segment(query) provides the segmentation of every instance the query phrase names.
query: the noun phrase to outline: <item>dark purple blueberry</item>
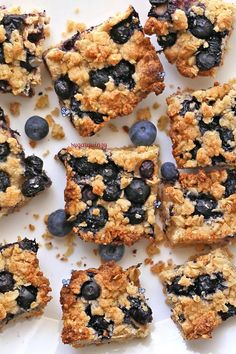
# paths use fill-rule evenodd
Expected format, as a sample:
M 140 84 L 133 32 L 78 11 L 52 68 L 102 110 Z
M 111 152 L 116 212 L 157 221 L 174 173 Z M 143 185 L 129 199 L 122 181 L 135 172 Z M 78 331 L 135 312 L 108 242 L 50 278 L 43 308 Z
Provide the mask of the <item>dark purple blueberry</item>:
M 32 155 L 30 156 L 29 156 L 24 160 L 25 164 L 25 176 L 33 176 L 41 174 L 43 170 L 43 162 L 38 156 Z
M 214 26 L 211 22 L 207 17 L 201 15 L 193 16 L 190 15 L 189 19 L 188 17 L 188 22 L 189 30 L 194 36 L 198 38 L 203 39 L 209 38 L 212 34 L 213 32 Z
M 63 42 L 62 46 L 61 47 L 62 50 L 65 51 L 69 51 L 73 49 L 76 41 L 78 40 L 80 36 L 80 32 L 75 33 L 71 38 L 70 38 Z
M 115 262 L 119 261 L 123 257 L 125 250 L 125 246 L 122 244 L 109 244 L 107 245 L 99 245 L 99 248 L 98 248 L 100 256 L 104 261 L 115 261 Z
M 68 77 L 62 77 L 58 79 L 57 79 L 54 84 L 54 88 L 56 93 L 59 97 L 59 98 L 64 100 L 67 99 L 68 99 L 73 95 L 74 85 L 69 79 Z
M 116 182 L 114 181 L 107 184 L 103 193 L 103 200 L 108 201 L 114 201 L 118 200 L 121 194 L 121 190 L 119 184 Z
M 47 121 L 41 117 L 37 116 L 32 116 L 26 121 L 25 126 L 25 134 L 32 140 L 37 141 L 41 140 L 47 136 L 49 132 L 49 126 Z
M 128 87 L 129 90 L 132 90 L 134 88 L 135 84 L 135 82 L 132 76 L 135 72 L 135 68 L 133 64 L 130 63 L 130 62 L 123 59 L 116 65 L 110 69 L 110 74 L 112 77 L 116 86 L 118 86 L 121 84 Z
M 33 197 L 43 190 L 51 184 L 51 182 L 46 176 L 42 175 L 38 175 L 28 179 L 23 183 L 22 188 L 22 192 L 25 197 Z
M 143 208 L 138 206 L 131 206 L 127 212 L 126 211 L 125 216 L 129 218 L 129 223 L 132 225 L 138 224 L 142 223 L 145 219 L 145 212 Z
M 9 145 L 6 141 L 5 143 L 1 143 L 0 146 L 0 162 L 6 161 L 7 157 L 10 153 L 10 150 Z
M 0 64 L 5 64 L 5 59 L 4 55 L 3 46 L 4 45 L 0 44 Z
M 154 171 L 154 163 L 150 160 L 144 160 L 141 165 L 139 169 L 140 176 L 143 178 L 149 179 L 152 178 Z
M 7 271 L 1 271 L 0 274 L 0 293 L 5 293 L 13 290 L 15 282 L 13 278 L 13 274 Z
M 105 90 L 106 86 L 105 84 L 109 81 L 109 70 L 105 68 L 101 69 L 99 69 L 90 71 L 89 75 L 90 79 L 90 84 L 91 86 L 100 88 L 103 90 Z
M 93 328 L 97 333 L 98 337 L 106 338 L 107 339 L 111 338 L 113 330 L 113 325 L 114 325 L 113 321 L 109 321 L 109 322 L 105 320 L 104 316 L 94 315 L 95 316 L 91 316 L 87 326 Z
M 9 40 L 12 31 L 16 30 L 21 31 L 23 28 L 25 19 L 25 15 L 20 15 L 10 14 L 4 16 L 0 23 L 3 25 L 6 31 L 6 34 Z
M 218 131 L 222 142 L 222 148 L 226 151 L 230 151 L 234 150 L 235 146 L 235 144 L 234 143 L 232 147 L 231 144 L 228 142 L 234 142 L 234 136 L 233 131 L 225 127 L 220 127 Z
M 206 71 L 212 69 L 216 64 L 216 56 L 207 49 L 206 49 L 199 51 L 199 52 L 196 56 L 196 64 L 199 70 L 202 71 Z
M 227 288 L 226 287 L 223 283 L 225 282 L 225 280 L 222 273 L 218 272 L 220 273 L 213 273 L 212 275 L 206 274 L 199 275 L 194 281 L 193 288 L 193 293 L 197 295 L 204 298 L 205 297 L 216 292 L 217 291 L 222 291 Z
M 217 208 L 217 202 L 214 197 L 202 193 L 196 198 L 195 213 L 198 215 L 203 215 L 205 219 L 211 217 L 212 211 Z
M 157 6 L 162 5 L 166 3 L 167 3 L 168 0 L 149 0 L 150 4 L 154 6 Z
M 20 290 L 19 291 L 19 295 L 16 300 L 19 307 L 26 311 L 28 310 L 33 302 L 36 301 L 38 290 L 37 288 L 32 285 L 28 285 L 30 286 L 21 286 Z
M 194 140 L 194 143 L 195 145 L 193 149 L 188 152 L 191 154 L 191 159 L 195 159 L 194 160 L 196 159 L 198 150 L 201 148 L 201 144 L 198 140 Z
M 24 250 L 29 250 L 35 253 L 37 253 L 39 247 L 35 240 L 30 240 L 26 238 L 25 238 L 19 242 L 19 247 Z
M 88 231 L 95 232 L 103 228 L 105 225 L 108 219 L 108 213 L 106 209 L 102 206 L 100 205 L 96 205 L 98 206 L 93 206 L 91 207 L 81 214 L 79 214 L 75 222 L 75 226 L 76 224 L 80 229 Z M 83 226 L 79 225 L 82 223 L 86 223 L 86 226 L 82 225 Z
M 0 91 L 5 92 L 3 93 L 10 92 L 11 92 L 11 88 L 7 80 L 0 80 Z
M 209 52 L 215 56 L 215 65 L 219 65 L 221 61 L 222 51 L 221 49 L 222 45 L 222 38 L 219 32 L 219 34 L 212 36 L 208 41 L 209 48 L 208 46 L 208 48 Z
M 87 157 L 84 157 L 76 158 L 72 156 L 71 157 L 68 161 L 69 164 L 76 173 L 82 176 L 89 175 L 93 174 L 96 169 L 96 165 L 92 163 L 88 162 Z
M 152 311 L 150 307 L 145 303 L 143 303 L 140 299 L 132 297 L 128 297 L 129 301 L 131 302 L 131 306 L 129 312 L 130 316 L 137 322 L 143 325 L 152 322 L 153 318 L 152 315 Z
M 103 176 L 103 180 L 106 182 L 113 181 L 118 178 L 117 177 L 119 172 L 119 168 L 118 167 L 114 162 L 111 161 L 106 164 L 100 165 L 99 174 L 101 174 Z
M 214 156 L 211 158 L 212 162 L 212 165 L 217 165 L 222 164 L 226 162 L 225 157 L 221 155 L 217 155 L 219 156 Z
M 130 129 L 129 130 L 129 136 L 133 144 L 137 146 L 142 146 L 140 145 L 148 146 L 153 144 L 156 138 L 157 134 L 157 130 L 155 126 L 152 122 L 144 120 L 145 121 L 139 121 L 132 125 Z
M 174 163 L 170 162 L 166 162 L 161 165 L 161 174 L 163 179 L 167 181 L 175 182 L 177 179 L 178 181 L 179 173 Z
M 97 200 L 98 198 L 99 197 L 95 194 L 94 194 L 92 190 L 93 190 L 92 186 L 88 185 L 85 185 L 82 189 L 82 200 L 86 202 L 88 201 L 92 201 L 93 202 Z
M 226 198 L 235 193 L 236 193 L 236 171 L 234 170 L 227 170 L 227 174 L 228 174 L 227 178 L 224 184 L 225 188 L 225 196 Z
M 27 39 L 31 42 L 37 44 L 40 40 L 44 38 L 44 31 L 42 26 L 40 26 L 38 27 L 36 32 L 33 32 L 29 33 Z
M 220 128 L 220 124 L 219 121 L 221 117 L 219 116 L 214 116 L 211 122 L 207 123 L 204 122 L 202 118 L 199 122 L 199 128 L 202 135 L 206 132 L 208 131 L 212 131 L 217 130 Z
M 32 53 L 27 52 L 26 56 L 26 60 L 24 61 L 20 61 L 20 65 L 21 67 L 26 69 L 28 72 L 32 72 L 34 70 L 38 67 L 39 67 L 42 61 L 34 55 L 30 54 Z
M 164 48 L 170 47 L 174 45 L 177 39 L 177 34 L 175 33 L 168 33 L 170 34 L 159 36 L 157 37 L 157 41 L 160 46 Z
M 82 298 L 83 296 L 85 300 L 94 300 L 98 298 L 100 296 L 101 292 L 101 287 L 94 281 L 96 280 L 90 280 L 88 281 L 87 281 L 82 285 L 80 294 L 81 294 Z
M 175 276 L 177 277 L 173 278 L 170 284 L 166 284 L 166 288 L 168 293 L 172 293 L 178 296 L 189 296 L 188 289 L 182 285 L 179 284 L 179 282 L 181 278 L 181 276 Z
M 68 219 L 64 209 L 58 209 L 50 214 L 48 218 L 47 225 L 47 227 L 50 233 L 55 236 L 61 237 L 65 236 L 70 233 L 70 232 L 72 229 L 72 224 L 66 220 Z
M 236 315 L 236 307 L 233 305 L 229 303 L 224 304 L 227 306 L 228 310 L 226 312 L 220 311 L 218 313 L 222 320 L 223 321 L 224 321 L 231 317 Z
M 134 178 L 131 182 L 125 189 L 125 194 L 127 199 L 136 204 L 144 204 L 150 194 L 150 188 L 142 179 L 138 178 Z
M 109 34 L 113 41 L 118 44 L 122 44 L 126 43 L 130 39 L 133 34 L 135 29 L 139 29 L 138 18 L 137 12 L 133 12 L 127 19 L 123 20 L 117 24 L 112 27 Z
M 6 172 L 2 171 L 0 171 L 0 192 L 5 192 L 8 187 L 10 186 L 10 180 L 9 176 Z
M 90 111 L 88 112 L 84 112 L 84 115 L 88 115 L 92 120 L 95 124 L 100 124 L 104 122 L 104 118 L 103 117 L 104 115 L 98 112 L 94 112 Z
M 182 107 L 179 113 L 182 117 L 183 116 L 188 112 L 194 112 L 195 110 L 199 110 L 201 104 L 199 103 L 195 97 L 192 97 L 194 98 L 184 100 L 182 103 Z

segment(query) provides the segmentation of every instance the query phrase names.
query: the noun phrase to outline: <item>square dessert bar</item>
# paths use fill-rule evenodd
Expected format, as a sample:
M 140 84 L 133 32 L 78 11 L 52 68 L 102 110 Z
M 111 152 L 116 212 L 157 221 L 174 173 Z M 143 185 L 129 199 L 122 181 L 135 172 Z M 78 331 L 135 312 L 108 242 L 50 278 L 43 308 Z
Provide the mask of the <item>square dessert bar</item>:
M 48 279 L 44 277 L 43 273 L 40 271 L 39 264 L 37 257 L 38 246 L 36 242 L 25 238 L 21 241 L 11 244 L 0 246 L 0 328 L 2 328 L 10 321 L 17 319 L 34 317 L 42 314 L 45 307 L 51 298 L 48 294 L 51 291 Z
M 214 76 L 217 67 L 223 64 L 223 57 L 228 39 L 231 34 L 233 27 L 235 7 L 231 4 L 222 0 L 192 0 L 188 1 L 184 0 L 149 0 L 152 5 L 152 7 L 148 15 L 149 17 L 144 27 L 146 34 L 156 34 L 158 43 L 162 48 L 167 59 L 171 64 L 175 63 L 179 72 L 184 76 L 193 78 L 199 76 Z
M 62 107 L 62 114 L 69 117 L 74 126 L 82 136 L 92 136 L 105 125 L 110 119 L 130 114 L 136 105 L 152 91 L 157 95 L 163 91 L 164 87 L 163 81 L 164 77 L 163 68 L 149 38 L 145 37 L 136 11 L 130 6 L 126 12 L 119 14 L 100 25 L 89 29 L 83 32 L 75 34 L 72 38 L 45 52 L 44 57 L 46 64 L 54 82 L 54 86 Z
M 178 167 L 190 168 L 200 166 L 207 166 L 225 164 L 236 166 L 236 82 L 233 81 L 227 84 L 217 85 L 209 89 L 190 92 L 188 91 L 177 93 L 167 99 L 168 107 L 168 114 L 170 118 L 170 135 L 173 145 L 173 155 L 176 160 Z
M 161 280 L 164 286 L 164 290 L 166 294 L 168 303 L 172 309 L 172 318 L 179 327 L 185 339 L 189 340 L 202 338 L 203 339 L 211 338 L 212 331 L 224 321 L 236 314 L 236 270 L 233 264 L 228 250 L 223 248 L 219 248 L 207 254 L 193 257 L 183 265 L 177 266 L 167 266 L 166 269 L 159 274 Z
M 152 238 L 156 236 L 155 209 L 155 205 L 157 196 L 158 172 L 158 160 L 159 148 L 156 146 L 147 146 L 109 149 L 105 150 L 93 148 L 77 148 L 72 146 L 61 150 L 58 155 L 59 159 L 63 162 L 66 168 L 67 178 L 67 182 L 65 192 L 65 209 L 69 219 L 74 223 L 73 231 L 86 241 L 90 241 L 101 244 L 108 244 L 112 242 L 118 242 L 130 245 L 144 237 Z
M 92 268 L 87 270 L 73 271 L 71 278 L 63 287 L 61 291 L 61 302 L 63 314 L 63 320 L 64 324 L 62 332 L 62 341 L 66 344 L 70 344 L 75 347 L 80 347 L 91 344 L 97 344 L 120 341 L 125 341 L 134 338 L 141 338 L 146 337 L 149 333 L 149 325 L 152 320 L 152 310 L 147 304 L 144 294 L 145 290 L 140 287 L 139 277 L 140 273 L 138 266 L 133 266 L 127 269 L 123 269 L 114 262 L 109 262 L 102 265 L 97 269 Z
M 0 107 L 0 217 L 8 214 L 18 209 L 33 197 L 50 186 L 51 185 L 51 181 L 44 171 L 43 168 L 43 161 L 37 156 L 33 155 L 26 157 L 22 147 L 17 138 L 17 133 L 10 128 L 8 124 L 8 120 L 3 111 Z
M 182 245 L 198 243 L 209 244 L 217 242 L 229 240 L 236 236 L 236 170 L 232 169 L 227 169 L 223 170 L 218 170 L 209 172 L 201 171 L 195 173 L 180 173 L 178 181 L 171 183 L 164 183 L 162 190 L 162 206 L 161 210 L 166 234 L 172 245 Z
M 47 25 L 49 21 L 44 12 L 33 11 L 26 14 L 22 13 L 20 7 L 7 9 L 5 6 L 0 6 L 0 91 L 5 92 L 10 92 L 16 95 L 32 96 L 34 93 L 34 86 L 35 86 L 41 83 L 41 78 L 40 65 L 42 61 L 42 48 L 46 33 L 47 33 Z

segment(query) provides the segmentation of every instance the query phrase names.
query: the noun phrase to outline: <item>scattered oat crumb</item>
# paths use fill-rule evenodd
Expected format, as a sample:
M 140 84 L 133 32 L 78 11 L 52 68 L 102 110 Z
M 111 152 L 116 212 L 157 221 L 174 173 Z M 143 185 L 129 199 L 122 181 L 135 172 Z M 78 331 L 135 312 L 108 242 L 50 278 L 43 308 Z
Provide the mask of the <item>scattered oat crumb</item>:
M 157 102 L 155 102 L 152 106 L 153 109 L 156 110 L 160 107 L 160 104 Z
M 144 120 L 150 120 L 151 118 L 151 113 L 149 107 L 144 107 L 146 108 L 139 109 L 136 113 L 136 119 L 137 121 Z
M 73 254 L 75 245 L 75 241 L 74 243 L 76 236 L 72 233 L 68 235 L 66 239 L 67 249 L 64 253 L 63 256 L 67 258 L 68 258 Z
M 49 215 L 47 213 L 44 217 L 44 219 L 43 219 L 45 224 L 47 225 Z
M 137 253 L 137 249 L 135 249 L 132 251 L 133 255 L 137 256 L 136 255 Z
M 51 134 L 52 138 L 53 138 L 57 140 L 62 140 L 65 136 L 65 134 L 63 128 L 60 124 L 55 123 L 52 125 L 52 129 Z
M 44 89 L 47 91 L 53 91 L 53 87 L 51 86 L 49 86 Z
M 165 267 L 165 263 L 162 261 L 157 262 L 159 263 L 154 264 L 151 268 L 151 272 L 156 275 L 158 275 L 163 271 Z
M 60 257 L 60 260 L 64 262 L 68 262 L 68 258 L 63 255 Z
M 66 31 L 67 33 L 76 32 L 74 31 L 82 32 L 86 29 L 86 25 L 83 23 L 79 23 L 77 22 L 72 20 L 68 20 L 67 22 L 67 26 Z
M 82 261 L 78 261 L 77 263 L 76 261 L 76 265 L 79 267 L 83 266 L 82 265 Z
M 49 250 L 53 249 L 53 246 L 52 242 L 46 242 L 45 245 L 45 247 Z
M 155 227 L 156 231 L 155 238 L 156 243 L 160 243 L 159 244 L 166 240 L 165 235 L 163 231 L 159 225 L 156 225 L 156 229 Z
M 109 123 L 108 125 L 109 129 L 113 132 L 119 132 L 119 130 L 113 123 Z
M 60 109 L 57 107 L 56 107 L 50 112 L 51 114 L 52 115 L 56 117 L 58 117 L 60 114 Z
M 129 127 L 125 125 L 123 126 L 122 127 L 123 131 L 128 134 L 129 132 Z
M 154 239 L 154 241 L 150 242 L 148 246 L 146 247 L 146 251 L 149 257 L 151 257 L 155 255 L 160 253 L 160 248 L 159 248 L 157 243 Z
M 162 115 L 162 117 L 161 115 L 157 123 L 157 126 L 160 131 L 166 131 L 167 128 L 169 123 L 169 119 L 166 115 Z
M 50 151 L 48 149 L 44 151 L 42 155 L 43 157 L 47 157 L 50 153 Z
M 53 237 L 49 232 L 45 232 L 42 236 L 43 239 L 45 240 L 49 240 L 53 239 Z
M 51 114 L 47 114 L 45 118 L 51 128 L 52 124 L 53 126 L 54 120 Z
M 47 25 L 44 29 L 44 34 L 46 38 L 50 37 L 50 30 L 48 26 Z
M 144 264 L 147 265 L 153 265 L 154 262 L 153 261 L 151 258 L 147 258 L 144 260 Z
M 36 103 L 35 108 L 36 109 L 42 109 L 48 107 L 49 107 L 49 98 L 47 94 L 45 95 L 43 95 L 39 97 Z
M 30 231 L 35 231 L 35 226 L 33 224 L 29 224 L 28 227 Z
M 32 148 L 35 148 L 37 146 L 37 142 L 32 140 L 31 141 L 30 139 L 29 144 Z
M 11 102 L 9 105 L 9 109 L 11 113 L 14 117 L 16 117 L 20 115 L 20 110 L 21 104 L 18 102 Z
M 98 250 L 97 249 L 93 249 L 93 252 L 96 257 L 98 254 Z
M 39 219 L 39 214 L 33 214 L 34 219 L 37 220 Z
M 81 13 L 80 12 L 80 9 L 78 8 L 76 8 L 74 12 L 77 14 Z

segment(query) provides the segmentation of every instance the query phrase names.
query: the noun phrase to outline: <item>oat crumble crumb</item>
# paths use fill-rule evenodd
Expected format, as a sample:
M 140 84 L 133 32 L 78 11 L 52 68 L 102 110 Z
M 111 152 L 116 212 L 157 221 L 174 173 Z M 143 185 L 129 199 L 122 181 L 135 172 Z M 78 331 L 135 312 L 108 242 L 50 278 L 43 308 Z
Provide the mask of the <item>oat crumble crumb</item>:
M 149 257 L 151 257 L 160 253 L 160 247 L 159 249 L 158 244 L 154 239 L 153 241 L 149 243 L 150 244 L 146 247 L 146 251 Z
M 52 115 L 56 117 L 58 117 L 60 114 L 60 109 L 57 107 L 56 107 L 49 113 Z
M 46 242 L 45 245 L 45 247 L 49 250 L 53 249 L 53 245 L 52 242 L 48 241 L 50 242 Z
M 151 272 L 156 275 L 158 275 L 163 271 L 165 267 L 165 263 L 162 261 L 160 261 L 156 263 L 151 267 Z
M 137 121 L 144 120 L 149 120 L 151 119 L 151 115 L 150 108 L 148 107 L 143 108 L 139 109 L 136 113 L 136 119 Z
M 150 258 L 145 258 L 144 263 L 146 265 L 152 265 L 154 263 L 152 259 Z
M 45 95 L 43 95 L 39 97 L 36 103 L 35 108 L 36 109 L 42 109 L 48 107 L 49 107 L 49 98 L 47 94 Z
M 51 114 L 47 114 L 45 118 L 48 123 L 48 124 L 51 128 L 52 124 L 53 126 L 54 120 Z
M 161 115 L 159 119 L 158 118 L 157 126 L 160 131 L 166 131 L 169 124 L 169 120 L 168 116 L 164 115 Z
M 35 226 L 33 224 L 29 224 L 28 227 L 30 231 L 35 231 Z
M 160 104 L 157 102 L 155 102 L 152 106 L 153 109 L 156 110 L 160 107 Z
M 31 148 L 35 148 L 37 146 L 37 142 L 32 140 L 29 140 L 29 146 L 30 144 Z
M 37 220 L 39 219 L 40 215 L 38 214 L 33 214 L 34 219 Z
M 12 115 L 12 116 L 16 117 L 20 115 L 20 111 L 21 103 L 17 102 L 11 102 L 9 105 L 9 109 Z
M 51 134 L 52 138 L 57 139 L 55 140 L 60 140 L 64 139 L 65 135 L 63 128 L 60 124 L 55 123 L 52 125 L 52 129 Z
M 42 155 L 43 157 L 47 157 L 50 153 L 50 151 L 48 149 L 44 151 Z
M 108 125 L 109 129 L 113 132 L 119 132 L 119 130 L 113 123 L 109 123 Z
M 127 125 L 123 125 L 125 126 L 122 126 L 123 131 L 128 134 L 129 132 L 129 127 Z

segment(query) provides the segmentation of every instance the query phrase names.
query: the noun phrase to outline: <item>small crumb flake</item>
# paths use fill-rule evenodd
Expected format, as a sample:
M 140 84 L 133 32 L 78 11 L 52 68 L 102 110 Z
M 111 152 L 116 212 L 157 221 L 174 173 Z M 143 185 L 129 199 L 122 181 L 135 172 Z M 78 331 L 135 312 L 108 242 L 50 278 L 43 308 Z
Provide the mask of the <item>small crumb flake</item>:
M 47 213 L 44 217 L 44 219 L 43 219 L 45 224 L 47 225 L 48 221 L 48 219 L 49 215 Z
M 35 231 L 35 226 L 33 224 L 29 224 L 28 227 L 30 231 Z
M 31 147 L 31 148 L 35 148 L 37 146 L 37 142 L 32 140 L 31 141 L 30 139 L 29 144 Z
M 35 108 L 36 109 L 42 109 L 48 107 L 49 107 L 49 98 L 47 94 L 45 95 L 43 95 L 39 97 L 36 103 Z
M 151 268 L 151 272 L 156 275 L 159 275 L 165 268 L 165 263 L 162 261 L 157 262 L 159 263 L 154 264 Z
M 136 119 L 137 121 L 144 120 L 150 120 L 151 118 L 151 113 L 149 107 L 144 107 L 146 108 L 139 109 L 136 113 Z
M 52 127 L 51 135 L 53 139 L 60 140 L 64 139 L 65 135 L 63 128 L 60 124 L 54 123 Z
M 53 238 L 53 237 L 49 232 L 45 232 L 42 236 L 43 239 L 46 240 L 52 240 Z
M 40 216 L 38 215 L 40 214 L 33 214 L 34 219 L 37 220 L 38 220 Z
M 50 151 L 48 149 L 44 151 L 42 155 L 43 157 L 47 157 L 50 153 Z
M 77 263 L 76 261 L 76 265 L 79 267 L 83 266 L 82 265 L 82 261 L 78 261 Z
M 165 115 L 161 115 L 163 116 L 160 116 L 159 120 L 158 118 L 157 126 L 160 131 L 166 131 L 167 128 L 169 124 L 169 118 Z
M 98 250 L 97 249 L 93 249 L 93 252 L 96 257 L 98 254 Z
M 74 12 L 77 14 L 81 13 L 80 12 L 80 9 L 78 8 L 76 8 Z
M 54 122 L 54 120 L 51 114 L 47 114 L 45 118 L 48 123 L 49 127 L 53 127 L 52 126 Z
M 57 107 L 56 107 L 49 113 L 52 115 L 56 117 L 58 117 L 60 114 L 60 109 Z
M 151 258 L 147 258 L 144 260 L 144 264 L 147 265 L 152 265 L 154 263 L 152 259 Z
M 9 109 L 12 115 L 12 116 L 16 117 L 20 115 L 20 111 L 21 103 L 17 102 L 11 102 L 9 105 Z
M 119 132 L 119 130 L 113 123 L 109 123 L 108 125 L 109 129 L 113 132 Z
M 129 132 L 129 127 L 125 125 L 123 126 L 122 127 L 123 131 L 128 134 Z
M 46 242 L 45 245 L 45 247 L 49 250 L 53 249 L 53 245 L 51 241 L 50 242 Z
M 146 247 L 146 251 L 149 257 L 151 257 L 160 253 L 160 248 L 159 248 L 157 243 L 155 240 L 153 241 Z
M 160 104 L 157 102 L 155 102 L 152 106 L 153 109 L 156 110 L 160 107 Z
M 70 234 L 66 237 L 66 241 L 67 249 L 64 253 L 63 256 L 64 257 L 68 259 L 68 257 L 69 257 L 74 253 L 75 243 L 76 236 L 72 233 Z
M 64 32 L 61 34 L 65 37 L 69 34 L 71 34 L 73 32 L 82 32 L 86 30 L 86 25 L 83 23 L 79 23 L 75 21 L 71 20 L 69 20 L 67 21 L 66 32 Z

